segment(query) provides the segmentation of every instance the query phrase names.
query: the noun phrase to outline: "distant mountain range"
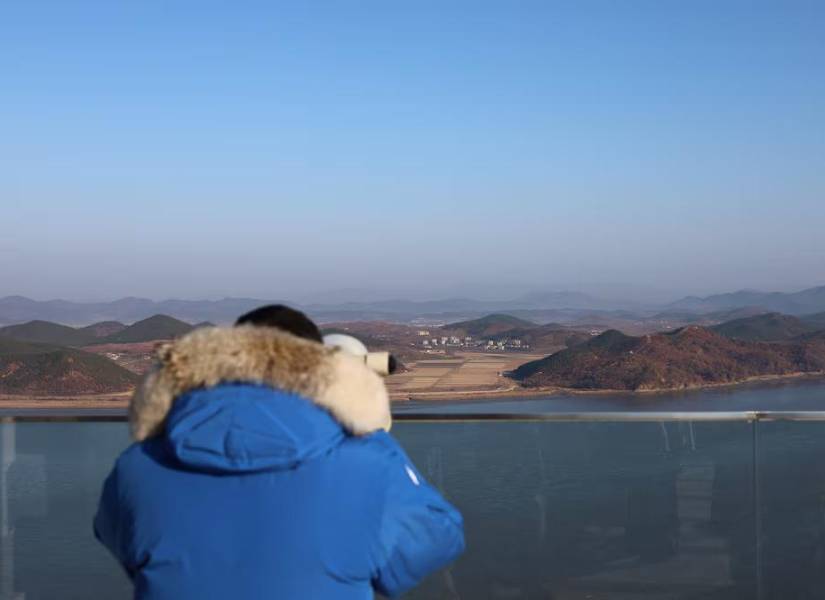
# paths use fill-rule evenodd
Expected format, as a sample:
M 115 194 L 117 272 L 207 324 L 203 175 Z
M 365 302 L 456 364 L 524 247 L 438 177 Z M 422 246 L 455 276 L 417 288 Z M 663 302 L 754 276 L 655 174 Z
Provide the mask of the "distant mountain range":
M 261 305 L 273 303 L 285 303 L 301 308 L 320 323 L 383 320 L 401 322 L 427 321 L 445 323 L 476 318 L 493 313 L 504 313 L 533 321 L 583 322 L 588 320 L 608 324 L 636 320 L 675 319 L 683 322 L 700 321 L 704 318 L 721 321 L 725 312 L 737 316 L 768 312 L 798 315 L 825 313 L 825 285 L 793 293 L 743 291 L 706 297 L 688 297 L 664 306 L 629 306 L 575 292 L 533 292 L 508 300 L 479 300 L 460 298 L 427 301 L 387 300 L 372 302 L 349 302 L 334 304 L 304 304 L 252 298 L 226 298 L 219 300 L 167 300 L 158 302 L 143 298 L 125 298 L 109 302 L 82 303 L 63 300 L 37 301 L 20 296 L 0 297 L 0 325 L 11 325 L 37 320 L 57 322 L 65 325 L 82 326 L 108 321 L 130 323 L 158 314 L 163 314 L 192 323 L 207 321 L 219 324 L 230 323 L 243 313 Z
M 20 296 L 0 297 L 0 324 L 14 324 L 37 320 L 51 321 L 76 326 L 106 321 L 132 322 L 157 314 L 165 314 L 190 322 L 208 321 L 219 324 L 230 323 L 243 313 L 264 304 L 283 303 L 299 307 L 320 322 L 367 320 L 410 320 L 419 317 L 440 317 L 447 319 L 458 317 L 475 317 L 504 310 L 535 310 L 544 309 L 605 310 L 611 307 L 611 303 L 573 292 L 535 292 L 512 300 L 484 301 L 462 298 L 427 301 L 387 300 L 372 302 L 350 302 L 338 304 L 299 304 L 275 300 L 244 298 L 226 298 L 219 300 L 167 300 L 159 302 L 141 298 L 126 298 L 110 302 L 83 303 L 62 300 L 38 301 Z
M 820 286 L 803 290 L 795 293 L 765 292 L 744 290 L 736 292 L 709 296 L 704 298 L 696 297 L 686 297 L 666 307 L 670 311 L 687 311 L 699 313 L 733 309 L 747 307 L 759 307 L 770 311 L 793 315 L 801 315 L 825 311 L 825 286 Z
M 21 324 L 0 328 L 0 338 L 12 339 L 22 342 L 49 344 L 58 346 L 79 347 L 101 344 L 124 343 L 135 343 L 171 339 L 186 333 L 197 327 L 166 315 L 155 315 L 128 326 L 118 322 L 103 322 L 80 328 L 75 328 L 52 322 L 36 320 Z
M 266 302 L 262 300 L 238 298 L 230 298 L 214 301 L 182 300 L 168 300 L 160 302 L 139 298 L 126 298 L 110 302 L 83 303 L 62 300 L 38 301 L 19 296 L 0 298 L 0 324 L 14 324 L 37 320 L 57 322 L 69 325 L 80 326 L 109 321 L 132 323 L 159 314 L 169 315 L 182 320 L 194 323 L 203 321 L 224 322 L 232 321 L 240 315 Z

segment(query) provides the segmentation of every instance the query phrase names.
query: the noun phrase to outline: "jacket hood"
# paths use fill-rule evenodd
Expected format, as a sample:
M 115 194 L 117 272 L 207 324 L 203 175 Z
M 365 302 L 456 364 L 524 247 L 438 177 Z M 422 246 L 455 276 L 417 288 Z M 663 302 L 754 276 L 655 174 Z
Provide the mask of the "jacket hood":
M 273 389 L 267 386 L 248 384 L 222 384 L 213 388 L 196 390 L 180 396 L 175 402 L 166 421 L 165 438 L 167 451 L 181 463 L 196 470 L 215 472 L 243 472 L 290 469 L 338 445 L 345 437 L 344 431 L 331 415 L 297 395 Z
M 360 435 L 382 429 L 389 430 L 391 423 L 389 399 L 383 380 L 366 366 L 359 358 L 312 341 L 305 340 L 273 328 L 241 326 L 199 328 L 174 341 L 160 346 L 157 351 L 158 364 L 147 375 L 136 391 L 130 403 L 130 423 L 133 439 L 140 441 L 164 433 L 172 407 L 183 400 L 180 411 L 176 411 L 175 418 L 188 413 L 185 405 L 216 404 L 203 409 L 225 424 L 239 421 L 227 421 L 229 414 L 247 424 L 247 416 L 255 414 L 262 418 L 287 418 L 288 412 L 280 413 L 277 409 L 297 400 L 325 409 L 347 432 Z M 217 392 L 233 388 L 224 384 L 249 384 L 266 387 L 283 393 L 271 394 L 266 402 L 259 396 L 254 407 L 228 407 L 234 398 Z M 257 432 L 243 425 L 240 429 Z M 242 393 L 236 400 L 244 402 Z

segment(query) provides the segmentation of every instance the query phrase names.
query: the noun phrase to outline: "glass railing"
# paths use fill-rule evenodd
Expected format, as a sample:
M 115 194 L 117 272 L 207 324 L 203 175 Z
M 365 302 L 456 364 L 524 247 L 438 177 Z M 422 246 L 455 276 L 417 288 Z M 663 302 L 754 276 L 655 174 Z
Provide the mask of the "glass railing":
M 825 589 L 825 413 L 590 413 L 508 417 L 504 415 L 404 415 L 392 430 L 424 474 L 464 513 L 468 551 L 454 566 L 433 576 L 406 597 L 418 599 L 714 599 L 790 599 L 821 598 Z M 4 417 L 0 426 L 2 461 L 0 505 L 0 599 L 128 598 L 131 589 L 123 573 L 90 533 L 102 481 L 118 453 L 129 443 L 126 423 L 108 417 L 101 420 L 58 420 Z

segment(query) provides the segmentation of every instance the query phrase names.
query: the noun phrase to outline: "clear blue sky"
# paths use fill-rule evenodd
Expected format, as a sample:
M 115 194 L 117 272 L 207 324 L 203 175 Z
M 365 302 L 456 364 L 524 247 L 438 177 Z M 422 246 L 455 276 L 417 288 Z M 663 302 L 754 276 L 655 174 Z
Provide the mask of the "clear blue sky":
M 526 287 L 673 295 L 752 287 L 785 289 L 825 283 L 825 3 L 821 2 L 436 2 L 149 2 L 12 0 L 0 6 L 0 294 L 86 299 L 138 295 L 158 298 L 248 295 L 292 298 L 342 288 L 429 295 Z

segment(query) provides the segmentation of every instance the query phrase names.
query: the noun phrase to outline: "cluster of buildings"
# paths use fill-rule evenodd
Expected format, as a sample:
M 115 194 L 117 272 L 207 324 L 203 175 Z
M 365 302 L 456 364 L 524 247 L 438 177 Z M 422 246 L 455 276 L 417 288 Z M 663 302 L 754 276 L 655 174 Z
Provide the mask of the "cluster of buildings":
M 420 342 L 424 349 L 432 351 L 444 350 L 448 348 L 474 348 L 489 351 L 525 350 L 529 349 L 529 344 L 525 344 L 520 338 L 505 338 L 497 340 L 489 339 L 476 339 L 471 336 L 460 337 L 452 335 L 450 336 L 430 337 L 430 331 L 426 330 L 419 330 L 419 336 L 425 338 Z

